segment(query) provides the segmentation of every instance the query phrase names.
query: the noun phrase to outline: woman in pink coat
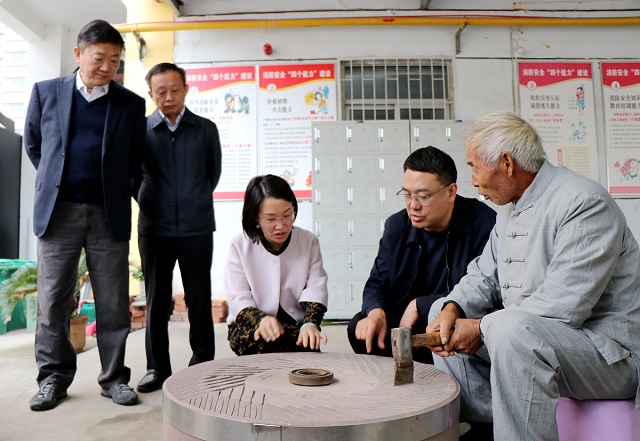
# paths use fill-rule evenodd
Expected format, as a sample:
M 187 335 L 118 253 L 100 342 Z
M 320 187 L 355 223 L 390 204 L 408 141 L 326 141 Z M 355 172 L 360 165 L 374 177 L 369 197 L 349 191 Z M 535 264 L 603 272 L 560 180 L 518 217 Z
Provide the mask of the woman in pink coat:
M 255 176 L 250 182 L 246 190 L 242 215 L 243 233 L 231 240 L 224 277 L 224 287 L 229 305 L 229 314 L 227 320 L 229 327 L 228 339 L 232 350 L 239 355 L 273 352 L 283 352 L 319 350 L 321 341 L 327 342 L 326 336 L 320 332 L 320 325 L 325 312 L 328 298 L 327 285 L 327 275 L 323 267 L 318 239 L 313 233 L 293 226 L 298 207 L 296 198 L 288 183 L 282 178 L 273 175 Z

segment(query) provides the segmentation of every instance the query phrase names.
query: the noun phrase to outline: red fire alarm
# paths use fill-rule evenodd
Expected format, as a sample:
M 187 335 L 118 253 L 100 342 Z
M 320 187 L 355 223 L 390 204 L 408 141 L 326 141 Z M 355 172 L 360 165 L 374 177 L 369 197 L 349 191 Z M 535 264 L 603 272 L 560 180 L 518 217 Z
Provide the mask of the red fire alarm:
M 264 52 L 266 55 L 270 55 L 273 53 L 273 49 L 271 45 L 269 43 L 265 43 L 263 47 Z

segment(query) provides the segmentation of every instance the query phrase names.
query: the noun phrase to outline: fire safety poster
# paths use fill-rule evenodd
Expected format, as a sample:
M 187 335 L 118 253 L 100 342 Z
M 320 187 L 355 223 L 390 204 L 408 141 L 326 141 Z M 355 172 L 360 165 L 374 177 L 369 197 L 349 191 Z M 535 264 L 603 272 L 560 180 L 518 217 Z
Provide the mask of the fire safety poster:
M 595 119 L 592 68 L 590 63 L 558 62 L 520 62 L 519 67 L 521 117 L 534 126 L 542 138 L 548 160 L 554 165 L 567 167 L 580 174 L 598 181 L 597 142 L 595 130 Z
M 289 65 L 277 65 L 259 66 L 259 92 L 260 112 L 259 135 L 260 142 L 259 157 L 259 174 L 271 173 L 282 177 L 289 182 L 297 198 L 302 199 L 312 199 L 312 169 L 311 124 L 315 121 L 336 121 L 337 103 L 335 80 L 335 64 L 291 64 Z
M 603 62 L 601 66 L 606 136 L 608 181 L 610 193 L 615 196 L 640 196 L 640 62 Z
M 243 66 L 209 67 L 204 68 L 186 69 L 187 81 L 189 91 L 185 101 L 188 108 L 195 113 L 216 123 L 219 132 L 222 149 L 222 174 L 214 195 L 217 200 L 235 200 L 242 199 L 249 180 L 257 174 L 257 132 L 258 118 L 256 66 Z

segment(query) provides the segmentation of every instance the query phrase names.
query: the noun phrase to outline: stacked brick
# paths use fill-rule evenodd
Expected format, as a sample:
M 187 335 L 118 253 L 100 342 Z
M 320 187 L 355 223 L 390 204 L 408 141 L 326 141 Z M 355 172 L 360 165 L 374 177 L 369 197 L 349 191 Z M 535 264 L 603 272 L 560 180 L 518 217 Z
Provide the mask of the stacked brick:
M 178 293 L 174 295 L 174 308 L 170 320 L 175 321 L 188 321 L 188 310 L 184 298 L 184 293 Z M 214 323 L 220 323 L 225 322 L 228 314 L 228 305 L 226 300 L 216 299 L 212 299 L 212 317 Z
M 139 304 L 143 302 L 135 302 L 130 305 L 131 327 L 131 332 L 144 328 L 146 325 L 146 304 Z
M 218 299 L 212 299 L 212 315 L 214 323 L 220 323 L 225 322 L 228 314 L 228 305 L 226 300 Z
M 173 298 L 174 304 L 173 310 L 169 320 L 173 321 L 188 321 L 188 315 L 186 303 L 184 297 L 184 293 L 176 293 Z

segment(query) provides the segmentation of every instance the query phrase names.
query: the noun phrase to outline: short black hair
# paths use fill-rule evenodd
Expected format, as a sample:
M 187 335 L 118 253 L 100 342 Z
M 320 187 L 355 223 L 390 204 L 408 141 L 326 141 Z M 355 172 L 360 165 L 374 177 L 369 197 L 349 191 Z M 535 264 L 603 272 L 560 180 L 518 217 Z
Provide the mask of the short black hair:
M 250 181 L 245 192 L 244 203 L 242 213 L 242 224 L 243 230 L 250 239 L 257 244 L 260 240 L 261 234 L 258 225 L 258 215 L 260 210 L 260 206 L 263 200 L 269 197 L 285 200 L 292 203 L 295 216 L 299 210 L 297 200 L 289 184 L 283 178 L 269 174 L 254 177 Z
M 82 28 L 78 34 L 77 39 L 77 47 L 82 51 L 88 46 L 101 43 L 106 43 L 118 45 L 124 50 L 125 43 L 120 32 L 107 22 L 103 20 L 93 20 Z
M 416 150 L 409 155 L 405 161 L 403 167 L 403 171 L 411 170 L 418 172 L 428 172 L 436 175 L 439 182 L 445 185 L 456 183 L 457 179 L 457 170 L 454 160 L 445 152 L 432 146 L 428 146 Z
M 151 90 L 151 80 L 154 75 L 170 71 L 174 71 L 179 73 L 183 82 L 183 85 L 186 85 L 186 75 L 185 70 L 172 63 L 165 62 L 157 64 L 151 68 L 145 77 L 145 80 L 150 90 Z

